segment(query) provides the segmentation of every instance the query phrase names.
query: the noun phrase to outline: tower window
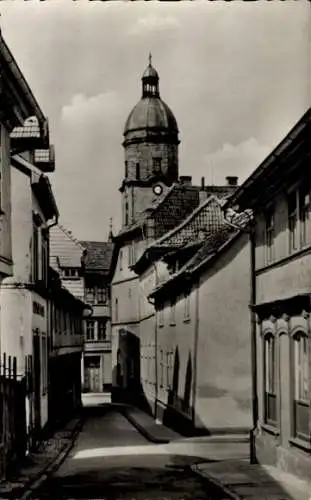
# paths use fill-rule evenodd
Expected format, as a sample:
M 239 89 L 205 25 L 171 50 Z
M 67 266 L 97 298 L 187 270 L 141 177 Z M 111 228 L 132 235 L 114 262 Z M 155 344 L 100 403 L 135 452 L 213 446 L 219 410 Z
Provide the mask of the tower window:
M 140 164 L 138 163 L 136 163 L 136 179 L 139 180 L 140 178 Z
M 128 225 L 129 221 L 129 212 L 128 214 L 129 208 L 127 200 L 125 203 L 125 225 Z
M 156 175 L 157 174 L 161 172 L 161 158 L 153 158 L 153 171 Z
M 127 179 L 128 175 L 128 163 L 129 162 L 125 161 L 125 176 Z

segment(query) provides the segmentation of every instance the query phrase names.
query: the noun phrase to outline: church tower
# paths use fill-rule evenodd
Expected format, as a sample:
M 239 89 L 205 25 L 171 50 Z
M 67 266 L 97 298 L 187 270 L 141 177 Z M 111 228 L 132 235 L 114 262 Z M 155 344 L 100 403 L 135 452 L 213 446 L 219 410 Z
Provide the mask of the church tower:
M 160 97 L 159 86 L 159 76 L 152 64 L 150 53 L 149 63 L 142 77 L 142 97 L 130 113 L 125 124 L 123 145 L 125 153 L 124 178 L 120 189 L 122 196 L 123 227 L 135 221 L 138 214 L 149 206 L 156 197 L 161 195 L 164 190 L 178 180 L 178 147 L 179 143 L 177 122 L 171 110 Z

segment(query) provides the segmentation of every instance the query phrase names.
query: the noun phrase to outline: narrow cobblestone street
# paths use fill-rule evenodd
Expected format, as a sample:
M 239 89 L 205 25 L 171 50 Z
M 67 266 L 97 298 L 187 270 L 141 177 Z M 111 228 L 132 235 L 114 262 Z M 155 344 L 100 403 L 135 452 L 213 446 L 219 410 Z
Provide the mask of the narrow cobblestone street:
M 226 499 L 223 495 L 193 472 L 190 466 L 203 460 L 199 457 L 170 454 L 165 446 L 151 444 L 140 434 L 116 408 L 107 405 L 100 407 L 92 407 L 86 408 L 86 422 L 70 454 L 57 472 L 47 480 L 40 490 L 33 494 L 32 499 L 54 499 L 93 498 L 109 500 L 178 500 L 185 499 L 199 500 Z

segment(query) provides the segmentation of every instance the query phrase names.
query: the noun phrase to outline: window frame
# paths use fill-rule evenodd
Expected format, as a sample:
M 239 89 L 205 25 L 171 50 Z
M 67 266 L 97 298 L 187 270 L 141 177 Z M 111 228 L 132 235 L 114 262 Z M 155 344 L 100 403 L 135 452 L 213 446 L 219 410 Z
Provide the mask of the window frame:
M 100 286 L 102 287 L 97 287 L 96 292 L 96 303 L 99 305 L 105 305 L 107 302 L 107 291 L 106 287 Z
M 86 287 L 85 288 L 85 299 L 86 303 L 91 304 L 89 305 L 94 305 L 96 302 L 96 291 L 94 286 L 92 287 L 88 287 L 90 286 Z M 92 294 L 92 299 L 89 299 L 89 298 Z
M 265 220 L 265 260 L 267 264 L 273 262 L 274 258 L 274 253 L 275 231 L 275 206 L 271 206 L 266 209 L 264 216 Z
M 96 323 L 94 319 L 87 319 L 86 322 L 86 326 L 85 335 L 86 341 L 92 341 L 96 340 Z M 92 334 L 91 336 L 89 333 L 89 331 L 91 330 Z M 92 326 L 92 328 L 90 330 L 88 326 Z
M 32 280 L 34 283 L 39 280 L 39 228 L 38 224 L 34 221 L 33 220 L 32 235 Z
M 269 330 L 263 334 L 263 407 L 264 413 L 263 415 L 264 423 L 273 427 L 277 427 L 278 423 L 278 386 L 277 373 L 278 367 L 277 344 L 275 334 Z M 267 350 L 267 343 L 272 339 L 272 355 Z M 270 366 L 272 361 L 272 367 Z
M 170 302 L 170 326 L 175 326 L 176 324 L 176 298 L 172 298 Z
M 115 298 L 114 308 L 115 316 L 115 322 L 118 322 L 119 320 L 119 313 L 118 306 L 119 306 L 118 302 L 118 298 Z
M 190 293 L 192 292 L 184 292 L 184 316 L 183 320 L 184 322 L 188 322 L 191 320 L 190 301 Z
M 158 326 L 161 328 L 163 328 L 165 324 L 164 321 L 164 307 L 162 303 L 158 309 Z
M 307 332 L 302 328 L 300 328 L 291 335 L 291 350 L 292 388 L 292 429 L 293 437 L 305 441 L 309 441 L 310 437 L 310 426 L 309 422 L 310 402 L 310 393 L 309 366 L 309 340 Z M 306 430 L 301 427 L 299 420 L 301 419 L 307 421 Z M 305 382 L 307 382 L 307 393 L 303 395 L 304 387 Z M 303 338 L 305 346 L 305 353 L 302 346 L 301 341 Z M 302 359 L 305 355 L 306 359 Z M 298 381 L 297 378 L 297 371 L 298 373 Z
M 301 248 L 302 248 L 311 243 L 311 190 L 311 185 L 310 181 L 301 183 L 298 189 L 298 194 L 300 229 L 300 244 Z
M 103 341 L 107 340 L 107 321 L 104 319 L 98 319 L 97 322 L 97 340 L 99 341 Z M 101 327 L 103 327 L 104 333 L 105 334 L 101 335 Z
M 299 249 L 299 209 L 298 190 L 298 186 L 290 192 L 288 192 L 287 197 L 288 221 L 289 237 L 289 253 L 293 253 Z M 291 204 L 294 205 L 291 210 Z

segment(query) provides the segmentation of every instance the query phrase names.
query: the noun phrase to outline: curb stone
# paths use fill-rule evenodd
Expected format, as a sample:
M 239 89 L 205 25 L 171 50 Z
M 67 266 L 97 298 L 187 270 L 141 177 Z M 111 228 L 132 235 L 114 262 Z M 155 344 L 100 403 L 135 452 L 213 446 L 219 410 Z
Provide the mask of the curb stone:
M 14 491 L 8 492 L 7 496 L 0 496 L 0 500 L 12 499 L 17 500 L 24 500 L 28 499 L 33 492 L 47 479 L 49 475 L 57 469 L 68 455 L 74 445 L 76 439 L 82 428 L 84 423 L 84 419 L 80 418 L 74 427 L 67 439 L 70 439 L 69 445 L 68 443 L 63 444 L 58 453 L 58 454 L 46 462 L 39 472 L 35 473 L 30 479 L 23 481 L 25 482 L 20 481 L 21 486 L 19 492 L 15 492 L 16 497 L 13 497 Z M 16 483 L 20 482 L 17 479 L 15 482 Z
M 27 500 L 48 478 L 52 474 L 57 470 L 66 458 L 72 449 L 75 443 L 76 439 L 82 428 L 84 423 L 84 419 L 82 417 L 77 424 L 72 432 L 69 444 L 65 444 L 62 449 L 56 457 L 50 461 L 47 465 L 27 486 L 27 488 L 19 499 L 20 500 Z
M 233 492 L 228 488 L 211 476 L 206 472 L 202 472 L 199 467 L 198 464 L 195 464 L 191 466 L 191 470 L 206 480 L 207 480 L 216 487 L 218 488 L 226 494 L 228 498 L 228 500 L 243 500 L 243 497 L 240 496 Z
M 166 444 L 170 442 L 170 440 L 168 439 L 161 438 L 157 438 L 147 431 L 146 430 L 143 426 L 138 423 L 135 418 L 132 417 L 129 412 L 125 409 L 123 409 L 122 412 L 123 416 L 137 429 L 140 434 L 144 436 L 147 440 L 156 444 Z

